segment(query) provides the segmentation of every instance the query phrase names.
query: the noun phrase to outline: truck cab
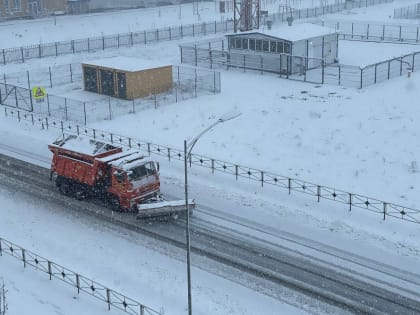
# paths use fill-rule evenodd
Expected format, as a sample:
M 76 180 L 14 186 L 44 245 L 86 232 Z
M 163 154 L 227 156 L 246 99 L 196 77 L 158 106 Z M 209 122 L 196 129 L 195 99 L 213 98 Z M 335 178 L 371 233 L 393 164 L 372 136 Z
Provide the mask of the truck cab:
M 160 182 L 158 169 L 159 169 L 158 163 L 150 160 L 142 156 L 133 155 L 129 160 L 118 160 L 111 163 L 111 184 L 107 191 L 112 194 L 120 197 L 118 201 L 120 207 L 126 209 L 133 209 L 137 205 L 143 201 L 160 194 Z M 116 199 L 112 202 L 114 207 L 116 207 Z

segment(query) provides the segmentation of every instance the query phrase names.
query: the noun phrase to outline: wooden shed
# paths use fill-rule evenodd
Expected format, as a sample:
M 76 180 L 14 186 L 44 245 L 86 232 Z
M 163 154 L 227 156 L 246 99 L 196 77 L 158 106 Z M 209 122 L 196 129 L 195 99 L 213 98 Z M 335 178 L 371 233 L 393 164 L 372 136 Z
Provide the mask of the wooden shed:
M 83 72 L 84 90 L 130 100 L 164 92 L 172 88 L 172 65 L 166 65 L 158 64 L 152 61 L 126 57 L 115 57 L 82 64 Z

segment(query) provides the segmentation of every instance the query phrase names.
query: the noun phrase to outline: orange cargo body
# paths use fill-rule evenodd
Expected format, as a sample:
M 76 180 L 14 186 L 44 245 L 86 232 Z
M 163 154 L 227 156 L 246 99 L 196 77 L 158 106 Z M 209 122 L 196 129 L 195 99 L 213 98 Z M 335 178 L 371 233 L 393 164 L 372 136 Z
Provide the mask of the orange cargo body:
M 107 175 L 107 164 L 96 159 L 101 158 L 123 151 L 118 147 L 102 153 L 94 155 L 91 155 L 73 151 L 50 144 L 49 148 L 52 153 L 53 151 L 53 157 L 51 171 L 57 173 L 58 176 L 62 176 L 93 187 L 99 179 L 100 180 Z

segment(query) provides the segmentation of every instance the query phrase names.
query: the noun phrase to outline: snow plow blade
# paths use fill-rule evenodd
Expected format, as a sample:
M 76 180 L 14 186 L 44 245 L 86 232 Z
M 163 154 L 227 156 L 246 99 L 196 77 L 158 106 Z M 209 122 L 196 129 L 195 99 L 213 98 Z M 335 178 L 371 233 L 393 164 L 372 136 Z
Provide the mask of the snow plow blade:
M 135 219 L 144 219 L 166 217 L 171 217 L 181 215 L 185 215 L 186 207 L 185 200 L 177 200 L 173 201 L 159 201 L 147 203 L 142 204 L 138 205 L 138 213 Z M 192 210 L 195 206 L 195 202 L 193 199 L 189 199 L 188 202 L 190 215 L 192 214 Z

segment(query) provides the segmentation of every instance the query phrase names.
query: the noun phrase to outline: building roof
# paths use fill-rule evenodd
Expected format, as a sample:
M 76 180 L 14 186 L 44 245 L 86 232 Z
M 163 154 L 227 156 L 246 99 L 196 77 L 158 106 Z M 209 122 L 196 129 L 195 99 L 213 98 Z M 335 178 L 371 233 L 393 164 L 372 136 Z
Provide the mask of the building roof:
M 270 30 L 258 31 L 251 31 L 240 33 L 230 34 L 226 36 L 231 36 L 249 34 L 258 34 L 265 35 L 289 41 L 293 42 L 322 36 L 330 34 L 336 34 L 337 32 L 335 29 L 321 26 L 309 23 L 301 23 L 297 24 L 293 24 L 292 26 L 283 25 L 278 27 L 275 27 Z
M 166 63 L 160 63 L 159 61 L 134 58 L 130 57 L 119 56 L 117 57 L 107 58 L 86 62 L 82 63 L 85 65 L 89 65 L 99 67 L 110 68 L 119 70 L 127 72 L 132 72 L 161 67 L 170 66 Z

